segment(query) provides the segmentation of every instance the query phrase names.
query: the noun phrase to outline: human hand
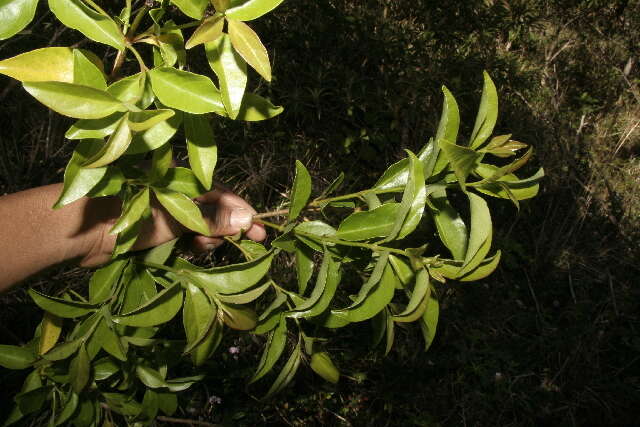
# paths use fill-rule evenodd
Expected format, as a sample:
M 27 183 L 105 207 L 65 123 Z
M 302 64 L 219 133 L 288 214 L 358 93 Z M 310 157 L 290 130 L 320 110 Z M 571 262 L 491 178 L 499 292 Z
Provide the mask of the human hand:
M 266 232 L 263 226 L 252 222 L 252 218 L 256 211 L 243 199 L 232 192 L 222 187 L 216 188 L 194 199 L 200 206 L 203 216 L 211 231 L 211 236 L 195 235 L 192 241 L 192 249 L 197 252 L 203 252 L 211 250 L 221 245 L 224 241 L 224 236 L 233 235 L 243 230 L 248 238 L 258 242 L 266 239 Z M 151 219 L 144 225 L 132 250 L 141 250 L 154 247 L 187 233 L 194 233 L 174 220 L 158 202 L 153 200 Z M 116 236 L 109 235 L 109 231 L 117 219 L 117 215 L 105 222 L 98 236 L 99 240 L 81 262 L 81 266 L 92 267 L 108 262 L 115 244 Z

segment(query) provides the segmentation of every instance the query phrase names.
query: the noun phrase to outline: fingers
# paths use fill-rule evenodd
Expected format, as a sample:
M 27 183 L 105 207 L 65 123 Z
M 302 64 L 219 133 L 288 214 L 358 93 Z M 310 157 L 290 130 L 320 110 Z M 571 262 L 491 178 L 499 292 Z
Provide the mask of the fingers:
M 194 237 L 191 245 L 192 249 L 196 252 L 202 253 L 214 250 L 218 247 L 222 245 L 225 241 L 221 238 L 215 238 L 198 235 Z

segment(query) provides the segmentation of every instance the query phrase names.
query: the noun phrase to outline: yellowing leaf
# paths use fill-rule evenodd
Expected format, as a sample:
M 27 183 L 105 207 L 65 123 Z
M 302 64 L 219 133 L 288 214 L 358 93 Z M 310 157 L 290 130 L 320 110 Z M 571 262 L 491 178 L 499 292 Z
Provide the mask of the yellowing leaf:
M 128 114 L 125 114 L 120 120 L 120 122 L 115 131 L 109 138 L 108 140 L 101 150 L 88 160 L 83 167 L 88 168 L 95 168 L 107 165 L 118 159 L 127 149 L 131 142 L 132 136 L 131 131 L 128 125 Z
M 8 39 L 22 30 L 33 20 L 37 6 L 39 0 L 2 0 L 0 3 L 0 40 Z
M 232 45 L 235 49 L 244 59 L 248 64 L 252 67 L 267 81 L 271 81 L 271 68 L 267 51 L 257 34 L 245 23 L 228 18 L 228 30 Z
M 228 18 L 243 21 L 247 21 L 259 18 L 277 7 L 284 0 L 246 0 L 240 4 L 228 9 L 225 14 Z M 217 5 L 215 10 L 218 10 Z
M 314 372 L 315 372 L 324 379 L 329 382 L 333 384 L 337 384 L 340 377 L 340 373 L 335 366 L 327 352 L 318 352 L 313 354 L 312 353 L 310 366 Z
M 69 83 L 73 83 L 74 61 L 73 51 L 67 47 L 50 47 L 31 51 L 0 61 L 0 73 L 21 81 L 29 81 L 33 82 L 40 81 L 56 81 Z M 46 67 L 41 65 L 46 63 Z
M 43 355 L 56 345 L 60 336 L 62 328 L 62 318 L 59 317 L 47 312 L 45 312 L 42 323 L 38 354 Z
M 224 19 L 220 16 L 211 16 L 213 17 L 206 18 L 198 28 L 194 32 L 185 45 L 185 49 L 190 49 L 200 44 L 214 41 L 223 35 Z

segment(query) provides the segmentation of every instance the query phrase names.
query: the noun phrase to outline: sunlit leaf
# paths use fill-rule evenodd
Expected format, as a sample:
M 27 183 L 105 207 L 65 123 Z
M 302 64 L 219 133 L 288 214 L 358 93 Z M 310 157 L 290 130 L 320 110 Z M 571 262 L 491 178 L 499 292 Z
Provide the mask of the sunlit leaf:
M 117 111 L 122 111 L 123 107 L 122 103 L 104 91 L 84 86 L 75 85 L 70 83 L 60 82 L 23 82 L 25 90 L 46 106 L 59 113 L 66 116 L 83 119 L 96 119 L 105 117 Z
M 147 130 L 152 127 L 171 118 L 175 114 L 174 110 L 168 109 L 161 109 L 157 110 L 146 110 L 138 112 L 132 112 L 128 114 L 129 128 L 133 131 L 138 132 Z
M 402 312 L 392 316 L 393 320 L 396 322 L 413 322 L 421 318 L 425 311 L 429 301 L 430 291 L 429 272 L 424 268 L 419 271 L 415 277 L 416 282 L 411 294 L 409 302 L 406 307 Z
M 236 119 L 246 121 L 258 121 L 267 120 L 276 116 L 283 112 L 285 109 L 281 106 L 275 106 L 267 99 L 252 93 L 245 93 L 238 113 Z
M 211 234 L 209 226 L 203 217 L 202 213 L 196 204 L 188 197 L 184 194 L 161 188 L 154 187 L 154 192 L 159 202 L 176 220 L 186 227 L 200 234 L 207 236 Z
M 299 215 L 307 203 L 311 192 L 311 178 L 305 166 L 300 161 L 296 160 L 296 173 L 291 193 L 291 201 L 289 211 L 289 221 L 294 221 Z
M 313 273 L 314 262 L 313 255 L 313 251 L 305 245 L 304 245 L 299 242 L 295 242 L 295 251 L 296 273 L 298 284 L 298 290 L 300 295 L 304 295 L 306 290 L 307 285 Z
M 163 104 L 176 109 L 195 114 L 201 114 L 211 112 L 215 112 L 219 114 L 226 115 L 224 105 L 219 91 L 208 77 L 168 67 L 153 68 L 149 73 L 151 79 L 154 92 Z
M 430 295 L 426 310 L 421 320 L 420 324 L 425 343 L 425 352 L 429 349 L 433 342 L 436 333 L 439 315 L 439 304 L 435 292 L 432 291 Z
M 121 119 L 114 132 L 100 150 L 93 156 L 87 160 L 83 167 L 88 168 L 97 168 L 108 165 L 116 160 L 125 153 L 132 139 L 132 134 L 128 124 L 128 114 L 125 114 Z
M 74 71 L 74 57 L 72 49 L 65 47 L 47 47 L 26 52 L 16 56 L 0 61 L 0 73 L 21 81 L 36 82 L 53 81 L 73 83 Z M 5 22 L 4 18 L 0 18 L 0 22 Z M 48 64 L 42 68 L 41 64 Z M 11 5 L 12 1 L 7 4 Z M 19 2 L 24 0 L 16 0 Z
M 145 90 L 145 86 L 147 78 L 145 73 L 140 72 L 123 78 L 109 85 L 106 91 L 111 95 L 124 103 L 131 104 L 135 104 L 141 100 Z
M 183 113 L 177 110 L 172 110 L 176 113 L 167 120 L 161 122 L 142 132 L 138 132 L 134 134 L 132 141 L 128 148 L 126 153 L 127 155 L 143 153 L 157 149 L 166 143 L 175 135 L 183 120 Z
M 205 10 L 209 3 L 208 0 L 170 0 L 176 6 L 186 15 L 194 19 L 198 20 L 202 18 Z
M 182 306 L 183 298 L 183 293 L 179 285 L 178 283 L 169 288 L 165 289 L 160 292 L 153 298 L 141 306 L 130 312 L 113 318 L 113 321 L 123 325 L 141 327 L 153 326 L 167 322 L 173 318 L 178 312 Z
M 235 119 L 241 110 L 247 82 L 247 62 L 235 51 L 227 34 L 223 34 L 218 39 L 205 45 L 205 50 L 209 65 L 218 77 L 222 99 L 228 114 L 231 119 Z M 253 119 L 260 120 L 257 116 L 265 111 L 268 116 L 270 111 L 269 106 L 259 105 L 256 98 L 244 100 L 243 114 L 240 120 L 249 120 Z
M 213 182 L 213 175 L 217 160 L 217 147 L 211 126 L 206 116 L 189 114 L 184 114 L 184 125 L 189 159 L 189 163 L 193 172 L 207 190 L 211 189 Z
M 411 152 L 407 150 L 409 157 L 409 171 L 408 180 L 404 190 L 402 200 L 399 206 L 396 214 L 395 221 L 385 241 L 390 241 L 396 239 L 401 239 L 414 231 L 422 216 L 425 206 L 427 193 L 426 193 L 424 175 L 422 162 Z
M 442 242 L 452 254 L 455 259 L 463 260 L 466 253 L 468 242 L 468 233 L 466 225 L 459 214 L 448 201 L 446 190 L 442 189 L 431 193 L 430 198 L 432 207 L 431 211 L 437 228 L 438 234 Z
M 471 217 L 471 227 L 468 246 L 466 252 L 463 265 L 458 275 L 463 275 L 472 270 L 482 262 L 490 249 L 492 236 L 492 224 L 490 212 L 487 203 L 479 196 L 472 193 L 468 193 L 470 203 Z
M 49 8 L 63 24 L 67 27 L 78 30 L 90 39 L 113 47 L 119 50 L 125 50 L 125 38 L 117 24 L 110 18 L 96 12 L 87 6 L 79 0 L 48 0 Z
M 109 232 L 111 234 L 117 234 L 123 231 L 134 223 L 140 220 L 144 212 L 149 206 L 150 199 L 149 198 L 149 187 L 145 187 L 125 202 L 120 216 Z
M 484 81 L 481 101 L 472 133 L 469 144 L 471 148 L 476 148 L 483 144 L 491 134 L 496 123 L 498 114 L 498 100 L 496 88 L 488 73 L 484 70 L 483 75 Z
M 425 176 L 430 177 L 439 173 L 447 166 L 447 159 L 441 151 L 441 146 L 443 141 L 448 141 L 455 144 L 457 140 L 460 118 L 458 105 L 454 97 L 447 88 L 443 85 L 442 90 L 444 97 L 442 111 L 435 139 L 431 143 L 432 149 L 432 153 L 428 161 L 425 166 Z
M 149 178 L 152 183 L 158 182 L 163 179 L 173 163 L 173 152 L 171 144 L 166 144 L 153 151 L 152 162 L 150 171 L 148 173 Z
M 259 18 L 277 7 L 284 0 L 246 0 L 236 5 L 235 3 L 232 8 L 227 9 L 225 14 L 228 18 L 243 21 L 247 21 Z
M 249 307 L 240 305 L 222 304 L 219 306 L 223 311 L 223 322 L 230 328 L 236 330 L 246 331 L 254 329 L 257 323 L 257 319 L 258 317 L 255 311 Z
M 198 28 L 194 31 L 192 35 L 186 43 L 184 48 L 189 49 L 203 43 L 211 42 L 219 38 L 223 34 L 224 20 L 222 16 L 216 16 L 207 17 Z
M 100 90 L 105 91 L 107 88 L 105 77 L 101 70 L 79 49 L 73 49 L 74 61 L 74 67 L 73 71 L 74 75 L 73 82 L 75 84 L 87 86 Z
M 353 241 L 367 240 L 376 237 L 387 237 L 392 230 L 397 216 L 400 205 L 399 203 L 386 203 L 372 210 L 356 212 L 350 215 L 341 222 L 337 232 L 336 237 L 346 240 Z
M 99 341 L 103 349 L 118 360 L 125 362 L 127 361 L 127 349 L 120 337 L 111 326 L 111 322 L 103 319 L 95 331 L 95 336 Z
M 0 40 L 4 40 L 9 38 L 21 31 L 33 20 L 37 6 L 39 0 L 4 0 L 0 2 Z
M 183 193 L 191 198 L 195 198 L 206 192 L 206 190 L 190 169 L 177 167 L 178 168 L 170 168 L 165 175 L 163 180 L 155 183 L 154 186 L 157 187 L 165 188 L 172 191 Z
M 251 67 L 255 69 L 266 81 L 271 81 L 271 67 L 267 51 L 257 34 L 245 23 L 234 19 L 227 19 L 228 27 L 228 33 L 232 44 L 235 49 Z

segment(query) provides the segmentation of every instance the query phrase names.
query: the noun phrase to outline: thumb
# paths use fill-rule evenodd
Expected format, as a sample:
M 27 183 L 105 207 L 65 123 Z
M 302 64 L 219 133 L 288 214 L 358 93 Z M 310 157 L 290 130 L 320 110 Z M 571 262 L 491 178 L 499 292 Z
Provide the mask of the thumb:
M 246 231 L 251 228 L 253 215 L 255 214 L 255 210 L 245 207 L 221 204 L 207 204 L 201 206 L 201 210 L 205 219 L 208 223 L 211 233 L 211 237 L 218 237 L 235 234 L 241 231 Z

